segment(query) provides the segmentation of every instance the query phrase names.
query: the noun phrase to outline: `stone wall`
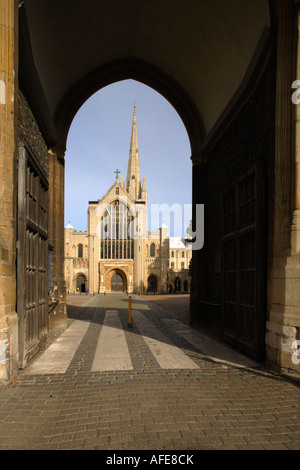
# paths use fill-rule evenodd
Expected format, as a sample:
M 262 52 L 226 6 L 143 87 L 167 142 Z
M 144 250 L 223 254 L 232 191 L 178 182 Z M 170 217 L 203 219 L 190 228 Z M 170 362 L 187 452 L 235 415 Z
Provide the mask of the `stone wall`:
M 0 0 L 0 33 L 0 47 L 1 51 L 0 58 L 0 182 L 1 192 L 0 229 L 0 351 L 0 382 L 8 380 L 14 375 L 18 367 L 18 320 L 16 312 L 16 197 L 17 193 L 16 180 L 16 144 L 17 140 L 16 129 L 18 98 L 17 74 L 18 68 L 17 58 L 18 50 L 17 3 L 13 0 Z

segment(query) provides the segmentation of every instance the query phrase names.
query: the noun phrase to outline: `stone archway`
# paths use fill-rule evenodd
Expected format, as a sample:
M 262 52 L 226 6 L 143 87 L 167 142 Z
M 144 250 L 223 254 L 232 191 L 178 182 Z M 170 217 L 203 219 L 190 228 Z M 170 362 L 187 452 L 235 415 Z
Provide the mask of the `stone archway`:
M 94 91 L 117 80 L 133 78 L 152 87 L 170 101 L 184 122 L 190 139 L 193 164 L 193 205 L 209 202 L 213 214 L 216 205 L 213 199 L 213 191 L 221 201 L 221 191 L 241 177 L 237 173 L 232 181 L 219 179 L 219 193 L 209 188 L 217 188 L 215 176 L 222 171 L 218 158 L 224 158 L 224 167 L 232 170 L 226 161 L 240 149 L 244 152 L 233 169 L 236 173 L 240 162 L 247 162 L 247 157 L 269 159 L 269 166 L 264 169 L 269 176 L 268 206 L 265 216 L 268 227 L 268 239 L 260 248 L 268 248 L 267 272 L 257 272 L 265 285 L 261 290 L 267 298 L 259 312 L 266 329 L 267 360 L 280 368 L 300 371 L 291 360 L 290 341 L 299 338 L 299 294 L 294 286 L 299 280 L 299 180 L 295 181 L 295 166 L 299 167 L 299 112 L 295 123 L 291 85 L 295 78 L 297 48 L 299 62 L 300 44 L 296 42 L 297 24 L 300 20 L 298 0 L 246 1 L 242 9 L 236 0 L 220 3 L 218 11 L 213 11 L 214 2 L 194 2 L 194 8 L 186 8 L 183 2 L 159 2 L 157 8 L 150 8 L 145 1 L 136 12 L 127 5 L 132 2 L 120 2 L 120 8 L 89 0 L 83 5 L 78 1 L 69 2 L 53 1 L 50 9 L 48 2 L 26 1 L 7 0 L 0 3 L 3 33 L 1 44 L 4 56 L 13 58 L 4 61 L 0 79 L 1 133 L 5 162 L 2 180 L 2 232 L 0 251 L 3 274 L 0 279 L 2 292 L 0 327 L 2 350 L 0 365 L 0 378 L 12 373 L 18 365 L 18 321 L 19 307 L 16 297 L 16 255 L 17 230 L 16 185 L 17 125 L 19 86 L 27 93 L 26 123 L 23 127 L 26 145 L 33 146 L 38 162 L 36 169 L 45 168 L 49 190 L 50 212 L 49 221 L 50 279 L 50 304 L 54 305 L 49 320 L 50 327 L 63 325 L 66 318 L 64 274 L 63 270 L 64 156 L 66 137 L 72 120 L 80 106 Z M 213 318 L 223 299 L 214 302 L 208 290 L 214 285 L 214 292 L 220 292 L 218 258 L 222 252 L 216 242 L 205 255 L 193 256 L 193 282 L 191 287 L 197 313 L 200 302 L 204 302 L 203 314 Z M 268 80 L 276 85 L 272 97 L 274 108 L 266 105 L 262 91 L 264 64 L 270 55 L 274 59 Z M 270 42 L 264 55 L 259 54 L 260 35 L 266 23 L 270 29 Z M 250 117 L 248 105 L 260 83 L 256 114 Z M 99 28 L 98 15 L 91 15 L 91 6 L 106 9 L 106 18 L 102 16 L 103 28 Z M 261 154 L 252 148 L 255 137 L 259 136 L 259 146 L 266 141 L 266 135 L 274 132 Z M 210 225 L 206 224 L 207 235 L 215 237 L 219 232 L 213 223 L 221 218 L 216 216 Z M 28 26 L 19 21 L 25 5 L 28 16 Z M 49 151 L 37 147 L 38 128 L 42 133 L 40 140 Z M 228 145 L 221 140 L 229 128 L 233 137 L 228 139 Z M 245 133 L 236 138 L 242 120 L 245 124 Z M 82 40 L 91 23 L 92 16 L 94 29 L 89 29 L 88 40 Z M 260 127 L 257 117 L 269 113 Z M 203 27 L 215 35 L 203 34 Z M 20 24 L 20 42 L 16 41 Z M 170 16 L 168 23 L 164 20 L 167 12 Z M 67 17 L 70 34 L 66 34 Z M 214 162 L 217 172 L 209 166 Z M 241 109 L 245 113 L 238 118 Z
M 76 288 L 77 292 L 84 293 L 86 290 L 86 279 L 84 275 L 80 274 L 77 276 L 76 283 Z
M 169 76 L 161 69 L 143 60 L 131 57 L 127 57 L 124 59 L 114 60 L 103 65 L 95 69 L 79 80 L 68 92 L 60 103 L 55 113 L 54 120 L 58 133 L 58 141 L 56 147 L 61 153 L 65 152 L 68 133 L 72 122 L 77 112 L 84 103 L 95 93 L 105 87 L 119 81 L 130 79 L 143 83 L 159 93 L 172 105 L 182 120 L 185 126 L 190 140 L 192 159 L 198 158 L 201 153 L 202 144 L 206 136 L 204 126 L 200 115 L 190 96 L 173 78 Z

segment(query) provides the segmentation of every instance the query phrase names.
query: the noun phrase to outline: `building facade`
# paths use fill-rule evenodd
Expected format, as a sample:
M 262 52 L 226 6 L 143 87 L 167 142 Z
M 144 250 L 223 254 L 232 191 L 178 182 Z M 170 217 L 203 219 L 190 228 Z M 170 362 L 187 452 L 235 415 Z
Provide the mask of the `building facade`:
M 184 238 L 170 237 L 170 229 L 164 224 L 155 232 L 147 232 L 147 197 L 146 178 L 141 179 L 136 112 L 136 106 L 134 109 L 127 174 L 126 182 L 118 177 L 120 173 L 117 169 L 115 181 L 103 197 L 97 201 L 90 201 L 88 207 L 88 228 L 86 232 L 77 232 L 69 222 L 65 229 L 65 275 L 67 291 L 71 292 L 107 293 L 116 292 L 141 293 L 162 293 L 189 292 L 190 286 L 189 265 L 192 255 L 192 251 Z

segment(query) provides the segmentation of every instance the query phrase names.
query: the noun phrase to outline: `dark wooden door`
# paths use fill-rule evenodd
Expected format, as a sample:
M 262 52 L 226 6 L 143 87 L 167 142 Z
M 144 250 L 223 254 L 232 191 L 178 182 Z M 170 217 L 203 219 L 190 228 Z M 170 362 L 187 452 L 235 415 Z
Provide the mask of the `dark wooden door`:
M 245 174 L 223 194 L 223 228 L 222 251 L 223 299 L 222 325 L 223 339 L 237 347 L 241 350 L 257 359 L 264 359 L 264 342 L 266 307 L 265 255 L 264 251 L 265 237 L 265 222 L 263 180 L 258 167 L 254 167 Z
M 21 369 L 28 361 L 42 346 L 46 339 L 48 331 L 48 182 L 36 163 L 34 158 L 24 147 L 20 147 L 18 163 L 18 215 L 17 272 L 18 276 L 17 289 L 17 309 L 19 321 L 19 360 Z
M 124 290 L 124 282 L 122 276 L 118 273 L 116 273 L 112 276 L 111 281 L 111 292 L 123 292 Z

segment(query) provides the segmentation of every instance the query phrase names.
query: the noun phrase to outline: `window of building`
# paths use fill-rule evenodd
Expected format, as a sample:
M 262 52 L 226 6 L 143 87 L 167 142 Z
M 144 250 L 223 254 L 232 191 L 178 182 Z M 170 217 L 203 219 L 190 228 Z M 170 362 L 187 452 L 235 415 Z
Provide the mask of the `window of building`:
M 83 246 L 84 245 L 80 244 L 78 246 L 78 258 L 82 258 L 83 256 Z
M 150 257 L 155 257 L 155 245 L 153 242 L 150 247 Z
M 182 251 L 182 258 L 185 258 L 185 253 L 186 252 Z
M 129 228 L 132 226 L 133 216 L 130 215 L 128 207 L 124 204 L 117 200 L 107 206 L 107 209 L 105 213 L 105 217 L 101 219 L 100 226 L 100 236 L 101 240 L 100 249 L 100 253 L 101 259 L 133 259 L 134 255 L 134 243 L 131 234 L 132 230 Z
M 173 250 L 171 254 L 172 258 L 174 258 L 174 252 Z
M 174 269 L 174 262 L 172 262 L 171 265 L 171 269 Z
M 183 270 L 185 267 L 185 263 L 183 262 L 181 262 L 181 269 Z

